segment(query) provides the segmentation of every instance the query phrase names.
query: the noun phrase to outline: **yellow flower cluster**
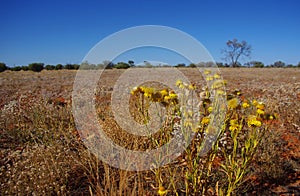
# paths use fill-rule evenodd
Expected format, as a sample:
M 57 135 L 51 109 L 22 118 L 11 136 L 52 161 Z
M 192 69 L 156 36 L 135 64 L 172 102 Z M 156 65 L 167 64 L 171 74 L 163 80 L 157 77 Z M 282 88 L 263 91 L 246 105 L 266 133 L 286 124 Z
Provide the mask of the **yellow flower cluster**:
M 217 73 L 215 74 L 214 75 L 215 80 L 216 79 L 220 79 L 222 77 Z
M 256 111 L 257 115 L 261 116 L 265 114 L 264 108 L 265 110 L 265 104 L 262 102 L 258 102 L 257 100 L 253 100 L 252 103 L 252 105 L 256 107 Z
M 209 124 L 210 120 L 210 118 L 208 117 L 203 117 L 201 121 L 201 124 L 205 125 Z
M 205 75 L 207 75 L 211 74 L 211 70 L 205 69 L 204 72 Z
M 225 81 L 223 80 L 215 80 L 212 85 L 212 89 L 219 89 L 225 86 Z
M 154 92 L 154 88 L 148 87 L 142 87 L 144 86 L 140 87 L 141 88 L 141 92 L 143 93 L 145 97 L 147 97 L 151 98 Z
M 141 94 L 145 97 L 149 98 L 151 100 L 149 101 L 156 102 L 173 103 L 177 103 L 178 102 L 177 97 L 178 97 L 176 93 L 172 90 L 165 89 L 161 90 L 156 90 L 155 88 L 149 87 L 141 86 L 139 87 L 135 87 L 131 90 L 131 94 L 134 95 Z
M 210 82 L 212 92 L 209 91 L 209 87 L 204 87 L 200 93 L 200 99 L 202 104 L 199 104 L 200 110 L 205 109 L 203 111 L 203 115 L 198 125 L 201 124 L 203 129 L 210 124 L 211 120 L 210 115 L 218 106 L 212 104 L 210 99 L 212 94 L 225 96 L 227 97 L 227 105 L 229 111 L 227 115 L 228 119 L 230 119 L 229 124 L 227 124 L 227 130 L 231 131 L 231 133 L 236 133 L 240 130 L 245 130 L 245 125 L 249 127 L 261 127 L 266 120 L 272 120 L 278 117 L 273 114 L 269 114 L 265 112 L 265 104 L 256 100 L 250 100 L 245 98 L 242 94 L 240 90 L 236 90 L 226 96 L 225 88 L 221 88 L 226 86 L 226 82 L 220 79 L 220 75 L 212 73 L 210 70 L 205 70 L 204 73 L 208 77 L 210 77 L 209 81 L 212 80 L 211 84 Z M 177 107 L 179 103 L 178 96 L 174 90 L 170 90 L 166 88 L 161 90 L 157 90 L 151 87 L 140 86 L 132 89 L 131 94 L 134 95 L 143 95 L 143 98 L 148 98 L 145 100 L 152 102 L 159 102 L 166 106 L 172 105 Z M 181 111 L 185 119 L 181 126 L 187 127 L 191 127 L 194 125 L 194 121 L 192 120 L 193 112 L 191 111 Z M 176 80 L 176 85 L 178 88 L 190 91 L 194 91 L 197 87 L 193 84 L 187 84 L 180 80 Z M 224 109 L 226 106 L 223 106 Z M 160 193 L 164 193 L 163 191 Z
M 243 109 L 244 107 L 245 109 L 250 107 L 250 104 L 247 102 L 243 102 L 242 105 Z
M 234 131 L 238 130 L 239 128 L 239 124 L 237 119 L 232 119 L 234 120 L 230 120 L 230 123 L 229 130 L 233 132 Z
M 206 76 L 206 81 L 210 81 L 214 80 L 214 77 L 212 76 Z
M 252 103 L 253 106 L 257 106 L 258 103 L 257 100 L 253 100 Z
M 209 80 L 207 81 L 210 81 L 216 79 L 221 79 L 221 77 L 219 73 L 212 73 L 212 71 L 208 69 L 205 69 L 203 73 L 208 77 L 205 78 Z
M 220 74 L 218 73 L 214 73 L 210 70 L 209 69 L 205 69 L 203 73 L 204 73 L 206 81 L 211 83 L 210 86 L 211 89 L 215 91 L 216 95 L 220 96 L 224 96 L 226 95 L 225 88 L 226 84 L 227 86 L 227 81 L 222 79 Z
M 228 100 L 227 105 L 228 103 L 228 108 L 230 109 L 234 109 L 238 107 L 239 105 L 239 100 L 237 98 L 233 98 L 233 99 Z
M 225 96 L 226 94 L 226 92 L 222 90 L 218 90 L 220 89 L 216 90 L 216 94 L 218 95 Z
M 261 121 L 257 119 L 257 116 L 251 115 L 249 115 L 247 121 L 249 127 L 256 126 L 254 127 L 259 127 L 263 124 L 262 123 Z
M 176 86 L 180 88 L 180 89 L 184 89 L 195 90 L 196 89 L 196 85 L 195 84 L 191 84 L 189 85 L 185 83 L 180 80 L 177 80 L 176 82 Z
M 258 109 L 264 110 L 265 108 L 265 106 L 263 102 L 258 102 L 256 106 L 257 110 Z

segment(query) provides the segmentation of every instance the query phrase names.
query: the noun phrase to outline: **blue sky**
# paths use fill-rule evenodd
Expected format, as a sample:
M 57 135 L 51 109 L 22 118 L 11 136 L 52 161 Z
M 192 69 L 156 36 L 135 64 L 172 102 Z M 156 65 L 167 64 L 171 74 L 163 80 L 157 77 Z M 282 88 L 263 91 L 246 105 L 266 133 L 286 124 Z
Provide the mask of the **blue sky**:
M 8 66 L 21 65 L 26 65 L 33 62 L 42 62 L 46 64 L 71 63 L 80 63 L 91 48 L 104 38 L 123 29 L 140 25 L 162 25 L 176 28 L 191 35 L 203 44 L 208 50 L 216 61 L 223 61 L 221 51 L 227 40 L 235 38 L 247 41 L 253 48 L 251 60 L 258 60 L 268 64 L 280 60 L 290 64 L 297 64 L 300 60 L 300 1 L 294 0 L 272 0 L 248 1 L 236 0 L 230 1 L 198 0 L 188 1 L 160 0 L 133 0 L 123 1 L 119 0 L 77 1 L 48 0 L 43 1 L 37 0 L 0 0 L 1 15 L 0 22 L 0 62 L 5 62 Z M 144 60 L 154 60 L 159 59 L 158 53 L 150 49 L 133 53 L 124 54 L 119 60 L 140 62 Z M 163 55 L 170 55 L 167 63 L 181 63 L 181 59 L 167 53 Z M 248 58 L 241 61 L 248 61 Z

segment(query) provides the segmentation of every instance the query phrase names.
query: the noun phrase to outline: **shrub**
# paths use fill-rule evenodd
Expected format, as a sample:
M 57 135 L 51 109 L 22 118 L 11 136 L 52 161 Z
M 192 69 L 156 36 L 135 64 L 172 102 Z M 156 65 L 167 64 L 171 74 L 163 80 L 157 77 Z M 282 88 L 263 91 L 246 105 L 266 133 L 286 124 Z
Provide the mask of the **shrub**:
M 130 65 L 126 63 L 122 62 L 117 63 L 114 67 L 117 69 L 126 69 L 130 68 Z
M 44 63 L 32 63 L 28 65 L 28 69 L 35 72 L 39 72 L 43 70 L 44 68 Z
M 197 67 L 198 66 L 194 63 L 191 63 L 187 66 L 193 68 Z
M 23 66 L 20 68 L 24 71 L 28 71 L 29 70 L 28 66 Z
M 72 70 L 76 70 L 79 69 L 80 65 L 76 64 L 66 64 L 64 67 L 64 69 Z
M 2 72 L 8 69 L 5 63 L 0 63 L 0 72 Z
M 17 66 L 10 68 L 10 70 L 15 71 L 21 71 L 22 69 L 22 67 L 20 66 Z
M 87 62 L 83 62 L 82 64 L 81 62 L 80 69 L 89 70 L 95 69 L 98 67 L 94 64 L 90 64 Z
M 58 64 L 55 66 L 55 70 L 59 70 L 63 69 L 63 65 L 62 64 Z
M 187 66 L 183 63 L 180 63 L 175 66 L 175 67 L 179 68 L 180 67 L 185 67 Z
M 55 66 L 53 65 L 46 65 L 45 68 L 47 70 L 54 70 L 55 68 Z

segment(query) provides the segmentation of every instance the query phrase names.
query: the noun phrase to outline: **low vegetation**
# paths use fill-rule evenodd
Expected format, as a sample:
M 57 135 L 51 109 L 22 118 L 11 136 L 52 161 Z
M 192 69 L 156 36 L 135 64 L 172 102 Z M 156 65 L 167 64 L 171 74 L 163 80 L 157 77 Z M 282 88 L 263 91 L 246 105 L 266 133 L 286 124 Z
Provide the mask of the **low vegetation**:
M 151 118 L 148 111 L 150 105 L 156 105 L 166 109 L 168 118 L 163 122 L 164 126 L 155 134 L 148 138 L 138 137 L 125 133 L 114 120 L 110 105 L 112 87 L 124 70 L 108 70 L 104 72 L 95 96 L 95 100 L 99 122 L 105 127 L 105 131 L 112 140 L 131 149 L 143 150 L 160 146 L 164 144 L 177 133 L 185 133 L 190 130 L 194 135 L 189 146 L 185 150 L 174 162 L 149 171 L 127 171 L 114 168 L 96 158 L 84 145 L 74 123 L 71 100 L 72 87 L 76 71 L 41 71 L 41 73 L 27 72 L 3 72 L 0 76 L 1 87 L 0 108 L 0 191 L 1 195 L 50 195 L 54 194 L 65 195 L 244 195 L 299 194 L 299 170 L 300 166 L 299 141 L 300 122 L 298 117 L 300 112 L 300 73 L 298 69 L 220 69 L 226 83 L 218 74 L 207 71 L 204 80 L 191 69 L 182 68 L 181 71 L 192 81 L 190 85 L 177 81 L 178 94 L 168 87 L 150 83 L 146 83 L 132 89 L 130 101 L 130 112 L 138 123 L 147 123 Z M 217 129 L 220 133 L 207 153 L 201 154 L 205 140 L 210 133 L 216 133 L 216 127 L 211 124 L 214 111 L 222 111 L 226 113 L 222 126 Z M 200 100 L 199 121 L 194 122 L 190 111 L 184 109 L 185 100 L 193 98 Z M 211 96 L 218 96 L 227 104 L 226 111 L 222 102 L 214 102 Z M 144 146 L 138 145 L 142 142 L 146 142 Z

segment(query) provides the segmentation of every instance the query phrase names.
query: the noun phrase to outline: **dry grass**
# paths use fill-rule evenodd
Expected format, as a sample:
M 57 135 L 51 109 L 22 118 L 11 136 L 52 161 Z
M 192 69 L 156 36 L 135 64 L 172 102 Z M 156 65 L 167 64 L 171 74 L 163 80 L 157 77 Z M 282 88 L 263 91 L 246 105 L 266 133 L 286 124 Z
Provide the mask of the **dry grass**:
M 71 110 L 71 95 L 76 71 L 44 71 L 40 73 L 26 72 L 7 72 L 0 73 L 1 94 L 0 99 L 1 116 L 0 123 L 0 195 L 25 195 L 29 194 L 44 195 L 58 194 L 63 195 L 85 195 L 89 194 L 108 195 L 156 195 L 160 181 L 166 189 L 170 190 L 169 195 L 176 194 L 185 195 L 185 185 L 184 176 L 187 166 L 182 155 L 172 166 L 163 168 L 159 171 L 131 172 L 115 169 L 103 163 L 93 156 L 89 152 L 81 142 L 75 127 Z M 222 76 L 228 81 L 229 90 L 240 89 L 246 97 L 262 100 L 266 103 L 270 111 L 278 113 L 280 117 L 278 121 L 269 126 L 269 131 L 263 140 L 244 184 L 238 188 L 236 194 L 242 195 L 246 193 L 263 195 L 276 194 L 299 194 L 300 148 L 299 144 L 300 132 L 300 69 L 249 69 L 245 68 L 237 69 L 227 69 L 221 69 Z M 144 148 L 138 144 L 148 142 L 147 138 L 135 138 L 120 129 L 113 120 L 109 104 L 113 85 L 124 70 L 106 70 L 99 84 L 96 100 L 99 119 L 107 128 L 107 133 L 115 142 L 130 149 Z M 207 179 L 212 184 L 213 189 L 208 188 L 206 194 L 216 194 L 216 186 L 221 186 L 224 175 L 216 170 L 212 170 L 214 174 Z M 195 73 L 192 69 L 181 69 L 185 74 L 200 87 L 203 82 L 200 75 Z M 217 167 L 220 160 L 216 159 L 213 164 Z

